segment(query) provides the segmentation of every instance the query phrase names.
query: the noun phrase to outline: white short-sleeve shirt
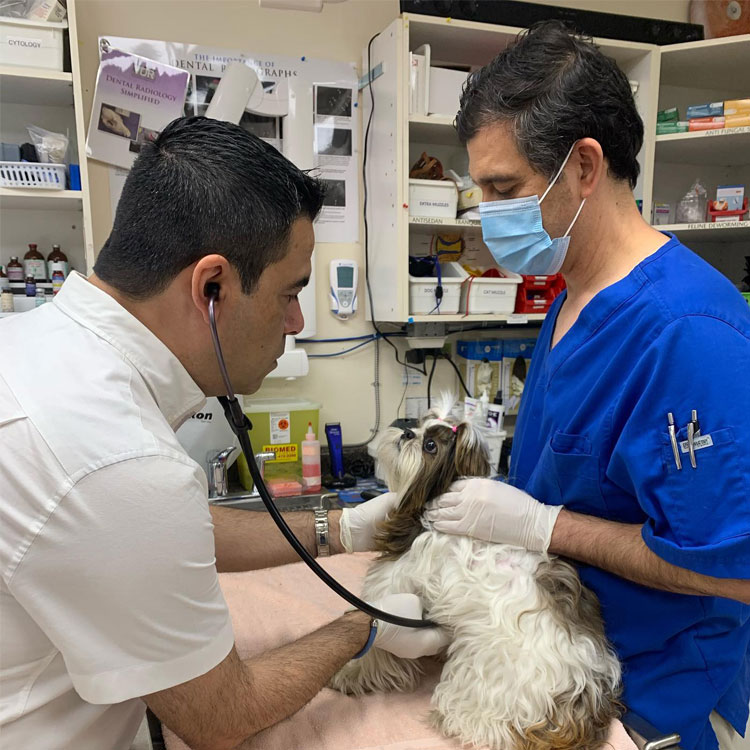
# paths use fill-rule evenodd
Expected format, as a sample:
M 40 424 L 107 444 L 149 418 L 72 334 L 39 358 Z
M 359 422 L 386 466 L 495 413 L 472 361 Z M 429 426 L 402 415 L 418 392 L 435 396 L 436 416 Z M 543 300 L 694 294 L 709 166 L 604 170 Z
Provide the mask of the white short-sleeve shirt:
M 53 303 L 0 322 L 0 735 L 7 748 L 99 750 L 129 748 L 146 709 L 139 697 L 204 675 L 226 657 L 234 642 L 230 619 L 218 582 L 205 475 L 180 446 L 173 431 L 205 402 L 204 395 L 178 360 L 160 340 L 112 298 L 78 274 L 71 274 Z

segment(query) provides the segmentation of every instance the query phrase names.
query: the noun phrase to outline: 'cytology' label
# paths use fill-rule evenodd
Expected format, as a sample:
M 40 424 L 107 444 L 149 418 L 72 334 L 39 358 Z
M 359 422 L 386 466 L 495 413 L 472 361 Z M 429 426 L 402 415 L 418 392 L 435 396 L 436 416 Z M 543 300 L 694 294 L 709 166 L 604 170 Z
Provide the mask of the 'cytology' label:
M 289 412 L 270 412 L 270 441 L 272 445 L 287 444 L 291 443 L 290 434 L 290 429 L 291 425 Z

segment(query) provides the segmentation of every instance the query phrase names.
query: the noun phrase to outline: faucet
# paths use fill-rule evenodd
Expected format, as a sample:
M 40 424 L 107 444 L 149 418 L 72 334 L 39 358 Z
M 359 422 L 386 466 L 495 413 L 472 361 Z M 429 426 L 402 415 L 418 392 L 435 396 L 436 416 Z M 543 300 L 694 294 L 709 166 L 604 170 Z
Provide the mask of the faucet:
M 228 497 L 227 463 L 237 448 L 232 446 L 219 450 L 213 450 L 207 454 L 209 500 Z M 256 453 L 254 458 L 259 468 L 262 477 L 264 477 L 264 466 L 266 461 L 274 460 L 276 456 L 274 451 Z M 256 485 L 248 497 L 256 497 L 260 495 Z

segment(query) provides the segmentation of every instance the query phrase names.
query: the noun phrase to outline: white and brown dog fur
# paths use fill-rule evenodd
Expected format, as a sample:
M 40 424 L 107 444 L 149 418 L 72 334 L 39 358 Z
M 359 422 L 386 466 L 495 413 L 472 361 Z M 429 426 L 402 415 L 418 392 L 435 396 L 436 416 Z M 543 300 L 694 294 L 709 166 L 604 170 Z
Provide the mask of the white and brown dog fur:
M 432 697 L 431 723 L 447 736 L 495 750 L 599 750 L 605 742 L 611 722 L 620 715 L 620 665 L 606 639 L 596 597 L 582 585 L 574 568 L 563 560 L 508 545 L 490 543 L 434 531 L 423 518 L 424 506 L 462 476 L 487 476 L 490 467 L 481 434 L 470 422 L 455 423 L 449 416 L 452 400 L 445 399 L 414 432 L 390 428 L 378 444 L 378 462 L 387 474 L 389 488 L 400 495 L 399 505 L 381 526 L 376 542 L 381 555 L 368 570 L 362 594 L 370 602 L 392 593 L 416 593 L 424 603 L 426 617 L 452 632 L 452 642 L 444 655 L 445 665 Z M 375 647 L 360 659 L 350 661 L 332 680 L 331 686 L 343 692 L 357 694 L 373 691 L 412 691 L 422 675 L 419 661 L 397 657 Z

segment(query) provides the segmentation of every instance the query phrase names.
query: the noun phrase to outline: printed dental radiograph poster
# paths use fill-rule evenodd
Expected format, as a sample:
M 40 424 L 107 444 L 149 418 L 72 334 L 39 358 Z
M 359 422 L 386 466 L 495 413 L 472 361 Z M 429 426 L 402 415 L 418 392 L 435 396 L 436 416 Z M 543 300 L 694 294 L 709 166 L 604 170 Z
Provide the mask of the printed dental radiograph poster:
M 166 125 L 181 114 L 188 84 L 189 75 L 183 70 L 108 46 L 102 49 L 86 148 L 88 157 L 127 169 L 131 166 L 144 143 L 154 140 Z
M 205 114 L 227 66 L 237 60 L 256 71 L 259 82 L 245 106 L 239 125 L 276 148 L 302 169 L 309 170 L 329 187 L 323 208 L 315 224 L 316 242 L 359 242 L 359 196 L 357 166 L 358 145 L 357 72 L 355 63 L 315 59 L 302 55 L 294 57 L 217 48 L 191 44 L 108 36 L 100 38 L 100 45 L 119 50 L 183 71 L 189 79 L 180 109 L 173 117 Z M 119 128 L 119 123 L 105 111 L 100 132 L 112 138 L 125 138 L 111 131 Z M 144 114 L 132 102 L 118 106 L 128 114 L 119 116 L 128 131 L 134 115 Z M 154 126 L 141 121 L 135 140 L 149 138 Z

